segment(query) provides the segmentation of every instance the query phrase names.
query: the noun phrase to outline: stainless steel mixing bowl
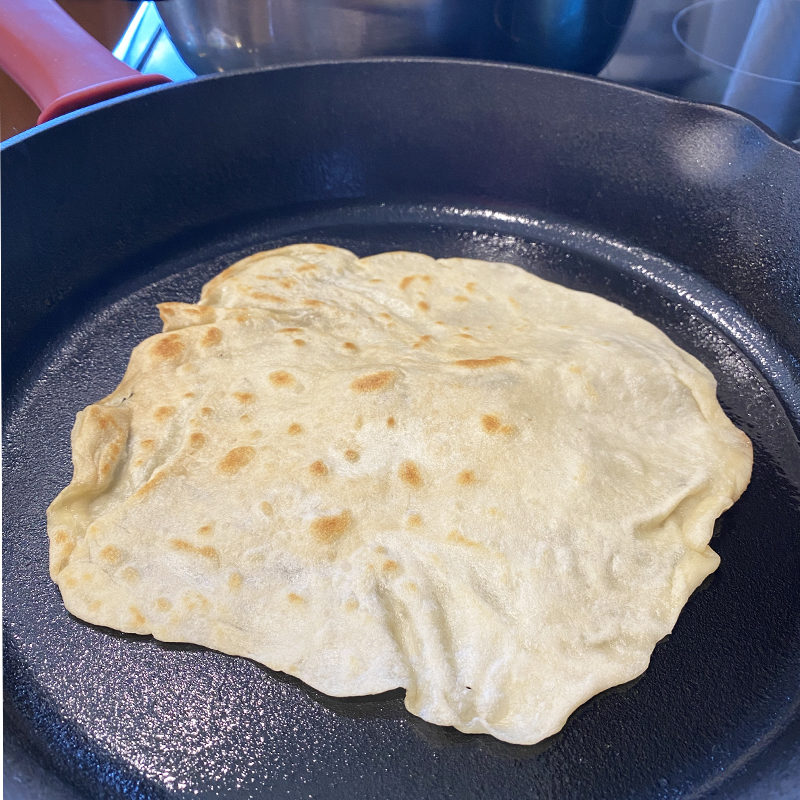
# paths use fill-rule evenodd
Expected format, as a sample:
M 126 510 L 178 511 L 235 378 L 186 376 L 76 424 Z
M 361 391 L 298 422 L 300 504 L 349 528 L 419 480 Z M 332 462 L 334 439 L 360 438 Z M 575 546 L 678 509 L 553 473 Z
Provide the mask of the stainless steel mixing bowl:
M 592 73 L 600 71 L 615 50 L 634 0 L 159 0 L 156 6 L 177 49 L 190 68 L 200 74 L 299 61 L 343 59 L 383 55 L 416 55 L 496 59 Z

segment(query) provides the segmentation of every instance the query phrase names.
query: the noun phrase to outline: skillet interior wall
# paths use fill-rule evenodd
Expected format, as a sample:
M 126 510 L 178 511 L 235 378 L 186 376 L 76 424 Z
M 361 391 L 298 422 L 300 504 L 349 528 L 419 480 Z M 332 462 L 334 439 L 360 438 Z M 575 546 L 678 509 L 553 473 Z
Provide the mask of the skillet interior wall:
M 4 261 L 3 332 L 5 353 L 40 342 L 53 308 L 68 314 L 93 283 L 136 268 L 140 254 L 194 232 L 207 232 L 232 220 L 268 216 L 271 209 L 322 203 L 456 200 L 564 220 L 659 254 L 703 276 L 740 304 L 793 358 L 786 359 L 795 380 L 800 379 L 800 213 L 791 201 L 800 195 L 797 151 L 774 142 L 762 129 L 734 113 L 669 100 L 585 78 L 509 66 L 397 60 L 377 64 L 353 63 L 326 69 L 324 65 L 216 77 L 144 93 L 139 98 L 107 103 L 100 112 L 78 113 L 72 121 L 12 140 L 3 160 Z

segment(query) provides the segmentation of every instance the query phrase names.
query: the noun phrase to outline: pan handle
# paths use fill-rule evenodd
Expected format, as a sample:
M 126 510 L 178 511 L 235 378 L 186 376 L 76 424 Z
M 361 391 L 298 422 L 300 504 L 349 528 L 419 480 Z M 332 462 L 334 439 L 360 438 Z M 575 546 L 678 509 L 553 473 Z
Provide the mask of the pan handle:
M 114 57 L 109 51 L 82 28 L 53 0 L 0 0 L 0 65 L 31 98 L 41 111 L 37 122 L 45 122 L 61 115 L 128 92 L 168 82 L 168 78 L 161 75 L 139 73 Z

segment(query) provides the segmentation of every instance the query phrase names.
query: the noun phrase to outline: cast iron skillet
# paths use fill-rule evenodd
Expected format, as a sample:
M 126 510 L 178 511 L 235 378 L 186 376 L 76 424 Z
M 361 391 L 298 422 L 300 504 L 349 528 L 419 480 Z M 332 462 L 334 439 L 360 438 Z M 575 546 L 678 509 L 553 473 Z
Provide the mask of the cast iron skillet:
M 30 753 L 39 765 L 31 797 L 238 798 L 533 797 L 553 800 L 800 797 L 800 446 L 800 154 L 739 113 L 683 102 L 574 75 L 488 63 L 402 59 L 300 66 L 216 77 L 138 92 L 17 137 L 3 149 L 4 653 L 7 720 L 13 753 Z M 89 626 L 68 615 L 48 574 L 44 509 L 70 478 L 69 432 L 76 411 L 116 386 L 135 342 L 158 330 L 155 302 L 196 299 L 202 282 L 246 253 L 299 241 L 320 241 L 350 248 L 361 255 L 402 247 L 435 255 L 507 260 L 571 287 L 595 291 L 654 322 L 714 370 L 725 410 L 754 439 L 755 465 L 751 487 L 720 523 L 713 544 L 723 558 L 720 568 L 690 600 L 671 635 L 658 645 L 644 677 L 592 699 L 571 717 L 563 732 L 535 747 L 514 746 L 429 725 L 405 713 L 399 692 L 372 698 L 333 699 L 246 660 Z

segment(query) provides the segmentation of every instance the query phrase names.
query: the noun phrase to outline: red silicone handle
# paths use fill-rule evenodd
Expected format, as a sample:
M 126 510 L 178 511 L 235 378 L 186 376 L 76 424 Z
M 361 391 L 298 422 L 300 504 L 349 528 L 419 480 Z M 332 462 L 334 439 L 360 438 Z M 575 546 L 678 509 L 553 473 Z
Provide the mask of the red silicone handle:
M 107 49 L 84 30 L 53 0 L 0 0 L 0 65 L 42 110 L 37 122 L 44 122 L 65 113 L 136 90 L 168 82 L 169 78 L 159 75 L 143 75 L 114 57 Z

